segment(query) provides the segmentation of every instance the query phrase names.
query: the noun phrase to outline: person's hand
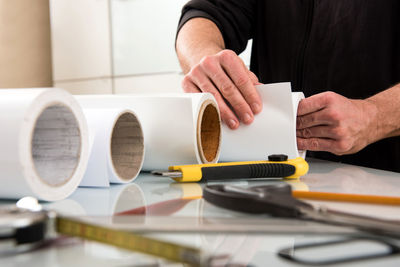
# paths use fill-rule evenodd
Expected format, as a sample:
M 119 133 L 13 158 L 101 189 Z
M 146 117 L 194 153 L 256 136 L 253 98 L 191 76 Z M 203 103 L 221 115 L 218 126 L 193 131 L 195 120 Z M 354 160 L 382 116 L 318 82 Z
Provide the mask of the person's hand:
M 377 129 L 376 116 L 377 118 L 377 109 L 374 104 L 366 100 L 353 100 L 332 92 L 324 92 L 304 99 L 300 102 L 298 107 L 296 132 L 298 148 L 302 150 L 321 151 L 327 151 L 339 155 L 356 153 L 369 144 L 375 141 Z
M 184 91 L 189 93 L 206 92 L 213 94 L 219 106 L 222 120 L 232 129 L 236 129 L 239 125 L 239 120 L 246 124 L 250 124 L 254 119 L 254 114 L 259 113 L 262 109 L 262 104 L 261 99 L 255 87 L 259 83 L 255 74 L 248 70 L 242 60 L 232 50 L 223 50 L 216 54 L 203 57 L 199 63 L 193 66 L 183 79 L 182 83 L 182 87 Z

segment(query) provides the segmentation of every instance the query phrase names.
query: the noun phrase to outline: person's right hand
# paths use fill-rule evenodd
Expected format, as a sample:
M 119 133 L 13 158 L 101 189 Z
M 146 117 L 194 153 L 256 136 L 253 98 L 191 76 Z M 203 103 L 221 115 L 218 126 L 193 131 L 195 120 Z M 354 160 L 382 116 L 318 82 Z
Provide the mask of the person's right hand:
M 262 109 L 262 101 L 255 87 L 259 83 L 256 75 L 247 68 L 241 58 L 236 55 L 236 53 L 230 50 L 223 50 L 216 54 L 203 57 L 199 63 L 193 66 L 183 79 L 182 84 L 183 90 L 188 93 L 205 92 L 213 94 L 217 102 L 220 109 L 222 121 L 227 124 L 229 128 L 236 129 L 239 125 L 239 120 L 245 124 L 250 124 L 254 119 L 254 114 L 259 113 Z

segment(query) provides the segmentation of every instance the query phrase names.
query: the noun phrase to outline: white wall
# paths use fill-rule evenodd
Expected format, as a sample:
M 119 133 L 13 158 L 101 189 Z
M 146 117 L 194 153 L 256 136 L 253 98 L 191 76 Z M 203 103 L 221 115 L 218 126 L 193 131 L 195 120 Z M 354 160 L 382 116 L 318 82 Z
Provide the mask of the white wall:
M 187 0 L 50 0 L 50 4 L 52 39 L 53 71 L 55 86 L 66 89 L 75 94 L 86 93 L 119 93 L 180 92 L 182 76 L 177 58 L 175 54 L 174 41 L 181 9 Z M 248 65 L 249 59 L 249 52 L 245 52 L 243 57 Z
M 182 6 L 186 3 L 186 0 L 132 0 L 128 1 L 120 0 L 112 0 L 112 29 L 114 60 L 114 73 L 117 75 L 125 75 L 149 73 L 172 72 L 170 71 L 180 72 L 179 64 L 175 54 L 174 46 L 175 34 Z
M 110 36 L 109 9 L 109 0 L 50 0 L 51 27 L 52 43 L 53 77 L 55 86 L 64 88 L 75 93 L 83 92 L 94 93 L 98 92 L 105 93 L 112 93 L 111 41 Z

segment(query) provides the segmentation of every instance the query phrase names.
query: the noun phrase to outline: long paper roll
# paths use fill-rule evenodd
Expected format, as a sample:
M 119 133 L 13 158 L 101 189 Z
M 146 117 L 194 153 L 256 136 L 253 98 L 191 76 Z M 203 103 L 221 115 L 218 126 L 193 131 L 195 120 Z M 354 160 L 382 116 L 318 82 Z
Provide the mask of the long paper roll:
M 48 201 L 58 200 L 68 197 L 76 188 L 82 179 L 88 160 L 88 129 L 80 107 L 74 98 L 68 93 L 59 89 L 6 89 L 0 91 L 0 123 L 1 127 L 0 136 L 0 198 L 18 198 L 29 195 Z
M 142 127 L 136 115 L 133 111 L 126 109 L 97 109 L 87 108 L 82 104 L 84 114 L 88 123 L 89 128 L 90 146 L 90 154 L 88 166 L 84 177 L 79 186 L 91 186 L 108 187 L 112 183 L 127 183 L 133 181 L 138 175 L 141 169 L 144 158 L 144 148 Z
M 253 123 L 249 125 L 241 125 L 238 129 L 234 130 L 229 129 L 225 124 L 222 129 L 221 161 L 238 161 L 267 160 L 269 154 L 286 154 L 290 158 L 301 157 L 305 158 L 305 151 L 300 151 L 297 149 L 296 134 L 296 125 L 297 107 L 300 100 L 304 98 L 304 94 L 299 92 L 292 93 L 290 83 L 276 83 L 274 84 L 265 84 L 256 86 L 263 102 L 263 110 L 260 114 L 256 115 Z
M 211 94 L 185 94 L 152 95 L 106 95 L 84 96 L 76 96 L 79 102 L 86 107 L 97 108 L 130 108 L 136 113 L 142 124 L 143 131 L 145 138 L 145 158 L 143 166 L 144 170 L 164 169 L 171 165 L 183 164 L 206 163 L 217 162 L 219 155 L 221 126 L 219 113 L 215 99 Z

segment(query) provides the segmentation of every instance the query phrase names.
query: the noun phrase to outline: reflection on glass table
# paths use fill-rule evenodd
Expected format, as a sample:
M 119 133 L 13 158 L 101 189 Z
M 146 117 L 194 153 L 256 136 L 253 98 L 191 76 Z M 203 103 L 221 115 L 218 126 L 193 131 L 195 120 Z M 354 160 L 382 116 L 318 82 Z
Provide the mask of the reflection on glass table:
M 143 172 L 133 184 L 113 186 L 109 189 L 93 188 L 79 188 L 72 196 L 65 200 L 51 203 L 42 203 L 45 207 L 66 215 L 79 216 L 110 216 L 116 214 L 134 214 L 147 221 L 154 227 L 158 224 L 160 228 L 164 219 L 173 223 L 175 218 L 188 218 L 195 221 L 219 219 L 226 220 L 235 219 L 242 223 L 242 229 L 248 230 L 254 228 L 249 222 L 260 220 L 257 216 L 222 209 L 204 201 L 201 197 L 204 184 L 176 184 L 171 180 L 154 177 Z M 276 221 L 264 216 L 264 228 L 270 227 L 269 231 L 254 233 L 227 233 L 222 231 L 215 233 L 153 233 L 149 236 L 198 247 L 214 256 L 219 256 L 219 261 L 216 266 L 288 266 L 301 266 L 277 256 L 277 253 L 284 248 L 293 248 L 305 243 L 317 243 L 343 238 L 337 233 L 329 232 L 310 235 L 296 230 L 304 226 L 295 221 Z M 160 259 L 126 251 L 88 241 L 65 238 L 51 243 L 42 249 L 23 254 L 0 258 L 0 266 L 69 266 L 73 264 L 77 266 L 95 265 L 100 266 L 181 266 L 180 264 L 170 263 Z M 289 183 L 295 190 L 302 190 L 400 196 L 400 174 L 310 159 L 310 172 L 299 180 Z M 398 219 L 400 215 L 400 208 L 396 206 L 385 206 L 349 203 L 342 203 L 315 201 L 306 201 L 312 204 L 323 204 L 329 207 L 353 213 L 372 215 L 381 218 Z M 363 241 L 346 247 L 338 245 L 326 250 L 295 251 L 307 259 L 325 259 L 332 256 L 342 256 L 344 252 L 354 254 L 364 251 L 371 252 L 385 250 L 385 247 Z M 400 266 L 400 256 L 392 257 L 347 263 L 341 266 L 374 266 L 378 264 L 389 266 Z M 282 183 L 282 181 L 246 181 L 226 182 L 226 184 L 245 187 L 269 184 Z M 277 227 L 289 229 L 286 233 L 275 231 Z M 116 223 L 115 218 L 108 217 L 108 223 Z M 309 227 L 310 231 L 319 228 Z

